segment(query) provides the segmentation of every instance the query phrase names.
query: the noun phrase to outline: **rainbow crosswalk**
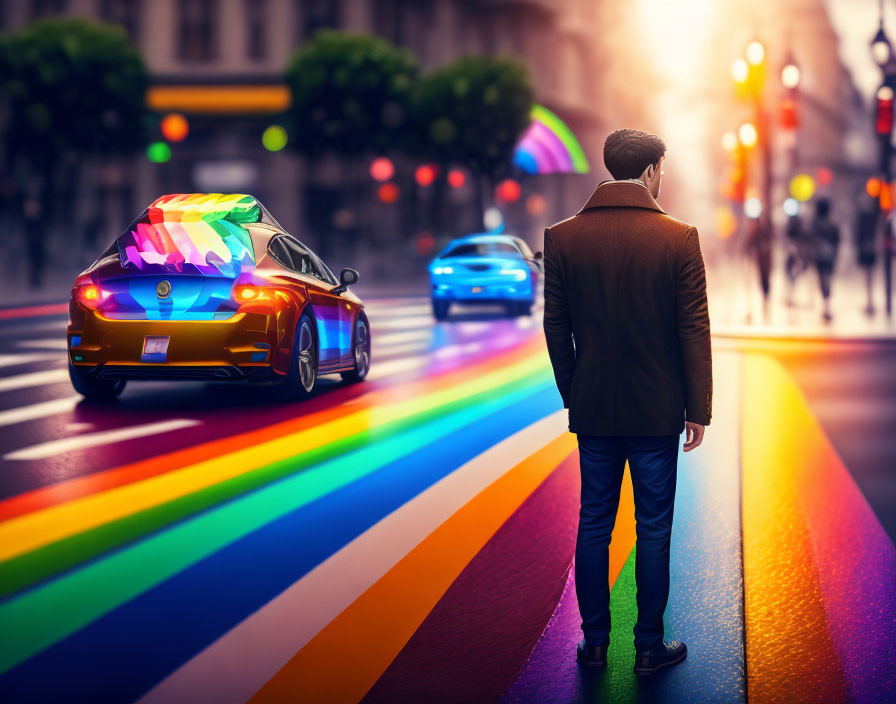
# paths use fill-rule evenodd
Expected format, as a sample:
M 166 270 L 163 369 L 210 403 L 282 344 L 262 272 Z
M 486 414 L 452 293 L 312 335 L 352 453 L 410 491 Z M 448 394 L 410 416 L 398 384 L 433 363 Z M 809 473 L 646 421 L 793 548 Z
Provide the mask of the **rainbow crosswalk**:
M 896 553 L 788 374 L 768 356 L 729 350 L 716 352 L 717 406 L 704 448 L 681 459 L 673 545 L 673 591 L 667 613 L 668 634 L 690 643 L 689 662 L 652 682 L 636 682 L 631 672 L 634 532 L 630 485 L 624 490 L 612 548 L 614 635 L 610 668 L 599 678 L 580 672 L 570 655 L 579 636 L 571 563 L 578 506 L 576 438 L 569 434 L 538 328 L 465 323 L 467 336 L 440 336 L 449 327 L 405 324 L 425 312 L 400 299 L 381 303 L 383 314 L 373 319 L 374 341 L 404 352 L 421 342 L 425 355 L 384 360 L 382 377 L 352 390 L 340 389 L 232 432 L 209 434 L 207 417 L 191 430 L 197 437 L 119 464 L 105 463 L 20 491 L 6 492 L 0 503 L 0 692 L 2 701 L 168 702 L 549 701 L 879 701 L 896 686 Z

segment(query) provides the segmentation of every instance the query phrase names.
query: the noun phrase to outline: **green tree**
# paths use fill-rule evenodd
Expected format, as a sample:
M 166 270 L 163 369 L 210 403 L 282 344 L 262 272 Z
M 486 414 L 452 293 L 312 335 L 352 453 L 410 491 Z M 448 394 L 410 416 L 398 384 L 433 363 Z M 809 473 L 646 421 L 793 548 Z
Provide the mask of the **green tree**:
M 411 53 L 380 38 L 322 30 L 294 53 L 288 64 L 285 77 L 292 95 L 290 112 L 290 145 L 301 154 L 313 158 L 329 152 L 340 156 L 357 160 L 372 153 L 394 149 L 407 126 L 408 102 L 418 74 L 418 63 Z
M 146 143 L 148 113 L 144 100 L 149 78 L 142 58 L 120 27 L 78 19 L 47 19 L 30 24 L 17 33 L 0 36 L 0 127 L 5 154 L 17 181 L 19 211 L 23 214 L 33 283 L 38 284 L 44 259 L 43 241 L 46 228 L 53 221 L 55 204 L 57 211 L 65 209 L 74 192 L 80 166 L 85 158 L 126 156 Z
M 442 167 L 437 189 L 436 214 L 440 220 L 444 189 L 444 175 L 450 163 L 466 167 L 476 179 L 477 206 L 482 213 L 483 180 L 490 185 L 511 171 L 514 146 L 529 123 L 533 99 L 533 91 L 527 69 L 523 63 L 514 59 L 471 56 L 461 58 L 428 74 L 419 82 L 412 101 L 415 130 L 413 149 L 425 158 L 432 159 Z

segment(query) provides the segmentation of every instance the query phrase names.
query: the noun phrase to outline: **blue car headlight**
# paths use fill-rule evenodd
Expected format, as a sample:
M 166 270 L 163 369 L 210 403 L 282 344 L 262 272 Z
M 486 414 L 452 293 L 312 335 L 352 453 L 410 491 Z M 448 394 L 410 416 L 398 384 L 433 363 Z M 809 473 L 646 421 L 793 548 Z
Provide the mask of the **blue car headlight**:
M 511 277 L 516 281 L 523 281 L 528 277 L 528 272 L 524 270 L 520 269 L 512 268 L 505 268 L 500 270 L 500 274 Z
M 433 268 L 432 272 L 437 275 L 446 274 L 452 274 L 454 270 L 452 266 L 441 266 Z

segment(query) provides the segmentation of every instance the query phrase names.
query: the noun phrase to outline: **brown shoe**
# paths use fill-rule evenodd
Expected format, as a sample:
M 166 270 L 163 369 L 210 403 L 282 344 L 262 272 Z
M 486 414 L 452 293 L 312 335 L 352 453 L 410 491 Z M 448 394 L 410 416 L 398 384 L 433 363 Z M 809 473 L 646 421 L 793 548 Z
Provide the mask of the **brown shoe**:
M 577 646 L 577 659 L 579 663 L 588 667 L 606 667 L 607 663 L 607 645 L 590 646 L 586 645 L 584 638 Z

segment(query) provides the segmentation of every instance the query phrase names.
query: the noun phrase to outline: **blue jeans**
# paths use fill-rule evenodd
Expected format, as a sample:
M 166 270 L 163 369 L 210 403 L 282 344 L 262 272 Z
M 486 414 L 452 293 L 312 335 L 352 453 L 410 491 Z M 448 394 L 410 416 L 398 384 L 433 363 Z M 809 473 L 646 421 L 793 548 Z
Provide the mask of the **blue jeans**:
M 628 459 L 633 486 L 636 524 L 636 572 L 638 617 L 634 630 L 635 647 L 639 650 L 660 646 L 664 636 L 663 615 L 668 600 L 670 543 L 676 482 L 679 436 L 594 436 L 578 435 L 581 476 L 581 506 L 576 548 L 575 579 L 584 635 L 587 645 L 608 645 L 611 626 L 609 603 L 609 546 L 616 516 L 625 463 Z

